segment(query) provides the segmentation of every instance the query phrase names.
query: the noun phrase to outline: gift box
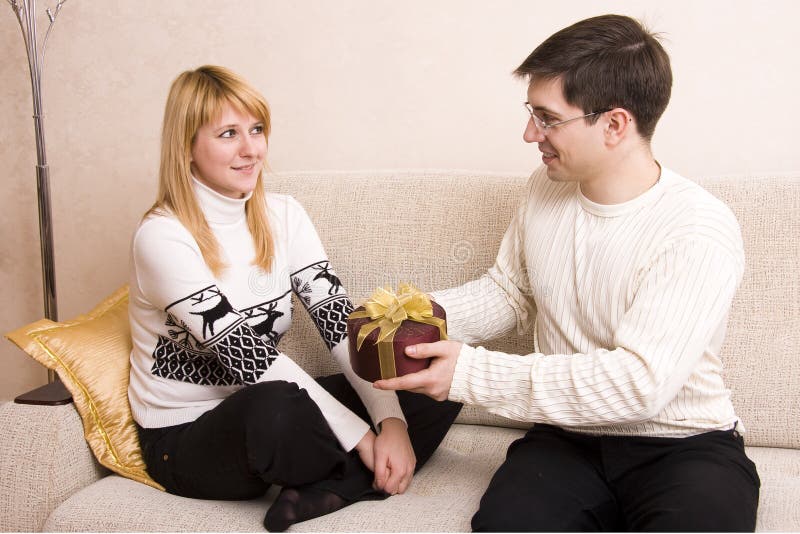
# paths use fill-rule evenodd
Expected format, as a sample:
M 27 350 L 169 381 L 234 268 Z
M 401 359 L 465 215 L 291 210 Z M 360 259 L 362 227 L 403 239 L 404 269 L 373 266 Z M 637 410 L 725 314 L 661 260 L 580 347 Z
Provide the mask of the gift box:
M 347 321 L 351 366 L 359 377 L 371 382 L 384 378 L 391 378 L 423 370 L 430 365 L 430 358 L 418 359 L 406 356 L 405 349 L 409 345 L 434 342 L 447 339 L 445 310 L 426 295 L 410 285 L 402 283 L 397 293 L 387 288 L 379 288 L 366 302 L 351 313 Z

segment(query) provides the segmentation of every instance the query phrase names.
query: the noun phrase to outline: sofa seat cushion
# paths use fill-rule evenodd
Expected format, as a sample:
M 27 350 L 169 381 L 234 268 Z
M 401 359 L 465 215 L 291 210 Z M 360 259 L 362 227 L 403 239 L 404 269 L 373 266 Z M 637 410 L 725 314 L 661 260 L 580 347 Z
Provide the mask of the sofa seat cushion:
M 416 476 L 407 492 L 379 502 L 374 501 L 358 503 L 327 516 L 299 524 L 295 530 L 320 532 L 341 531 L 470 531 L 470 518 L 477 509 L 480 498 L 494 472 L 504 460 L 506 451 L 511 442 L 524 434 L 523 430 L 497 427 L 455 424 L 428 463 Z M 112 474 L 74 494 L 52 513 L 44 525 L 44 531 L 89 531 L 102 532 L 129 531 L 133 532 L 150 531 L 263 531 L 262 522 L 265 513 L 278 491 L 274 486 L 263 498 L 247 501 L 211 501 L 182 498 Z
M 332 514 L 299 524 L 293 530 L 312 532 L 368 532 L 415 531 L 470 532 L 470 521 L 493 474 L 505 458 L 506 451 L 511 442 L 524 434 L 523 430 L 475 425 L 455 424 L 426 466 L 417 474 L 407 493 L 384 500 L 358 503 Z M 232 502 L 189 499 L 168 494 L 112 474 L 73 495 L 51 514 L 44 526 L 44 531 L 263 531 L 262 519 L 279 488 L 274 487 L 263 497 L 255 500 Z M 800 531 L 800 450 L 748 446 L 747 453 L 757 466 L 762 483 L 757 531 Z
M 74 494 L 53 512 L 43 526 L 43 532 L 158 532 L 263 531 L 262 521 L 264 512 L 275 492 L 271 492 L 262 498 L 248 501 L 216 501 L 192 499 L 175 496 L 140 483 L 112 474 Z
M 753 446 L 745 448 L 749 458 L 756 464 L 761 482 L 761 488 L 756 531 L 800 532 L 800 469 L 800 449 L 791 449 Z

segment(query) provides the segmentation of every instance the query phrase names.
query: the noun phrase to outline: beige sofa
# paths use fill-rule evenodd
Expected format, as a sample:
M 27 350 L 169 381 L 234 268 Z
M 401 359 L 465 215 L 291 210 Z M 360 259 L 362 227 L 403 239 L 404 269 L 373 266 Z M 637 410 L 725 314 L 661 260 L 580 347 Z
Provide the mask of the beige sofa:
M 377 286 L 412 281 L 426 292 L 462 283 L 482 274 L 493 261 L 502 234 L 525 187 L 527 177 L 467 172 L 420 172 L 299 173 L 270 176 L 269 189 L 293 194 L 306 208 L 316 224 L 335 268 L 356 301 L 365 297 Z M 800 531 L 800 254 L 800 176 L 763 175 L 700 180 L 701 184 L 730 205 L 743 229 L 748 269 L 733 306 L 723 357 L 734 403 L 747 429 L 748 454 L 757 463 L 762 482 L 757 530 Z M 0 407 L 0 529 L 16 531 L 262 531 L 262 518 L 277 489 L 258 500 L 242 502 L 199 501 L 173 496 L 113 474 L 98 465 L 83 439 L 81 421 L 72 406 L 40 407 L 7 403 Z M 522 426 L 467 407 L 427 466 L 418 473 L 406 494 L 378 502 L 359 503 L 331 515 L 296 525 L 295 531 L 465 531 L 492 474 L 504 458 L 507 446 L 524 432 Z M 296 324 L 280 345 L 314 375 L 335 372 L 322 343 L 301 306 L 296 306 Z M 490 346 L 515 353 L 529 353 L 533 342 L 527 337 L 495 341 Z M 126 273 L 119 272 L 120 285 L 126 280 Z

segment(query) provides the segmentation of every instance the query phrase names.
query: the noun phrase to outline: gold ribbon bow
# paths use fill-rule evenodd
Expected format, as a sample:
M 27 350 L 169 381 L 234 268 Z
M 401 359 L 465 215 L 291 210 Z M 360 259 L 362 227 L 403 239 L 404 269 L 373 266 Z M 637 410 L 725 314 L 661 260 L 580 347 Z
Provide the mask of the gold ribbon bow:
M 404 320 L 409 320 L 435 326 L 440 329 L 440 339 L 447 340 L 446 325 L 445 319 L 434 317 L 432 305 L 428 296 L 409 283 L 400 283 L 397 294 L 389 288 L 378 288 L 364 304 L 365 311 L 357 311 L 350 314 L 350 319 L 369 318 L 374 319 L 361 327 L 358 333 L 356 346 L 359 351 L 363 343 L 369 334 L 376 329 L 380 328 L 377 340 L 380 369 L 382 378 L 392 378 L 397 376 L 396 372 L 393 343 L 394 336 Z

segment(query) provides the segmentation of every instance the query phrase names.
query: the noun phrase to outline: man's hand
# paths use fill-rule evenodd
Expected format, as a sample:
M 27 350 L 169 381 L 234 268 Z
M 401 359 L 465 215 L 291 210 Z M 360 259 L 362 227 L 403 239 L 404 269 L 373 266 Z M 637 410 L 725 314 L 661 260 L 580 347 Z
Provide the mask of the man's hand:
M 416 458 L 408 434 L 405 423 L 399 419 L 393 417 L 385 419 L 381 422 L 381 431 L 375 440 L 374 449 L 375 480 L 374 487 L 390 494 L 404 493 L 411 481 L 416 463 Z
M 375 381 L 373 385 L 376 389 L 393 390 L 405 390 L 425 394 L 438 401 L 443 401 L 447 399 L 453 378 L 457 360 L 463 343 L 449 340 L 419 344 L 406 347 L 406 354 L 413 358 L 421 358 L 434 357 L 428 369 L 394 378 Z
M 370 471 L 375 471 L 374 456 L 374 450 L 376 437 L 373 431 L 369 430 L 362 438 L 356 446 L 355 448 L 357 451 L 361 460 Z

